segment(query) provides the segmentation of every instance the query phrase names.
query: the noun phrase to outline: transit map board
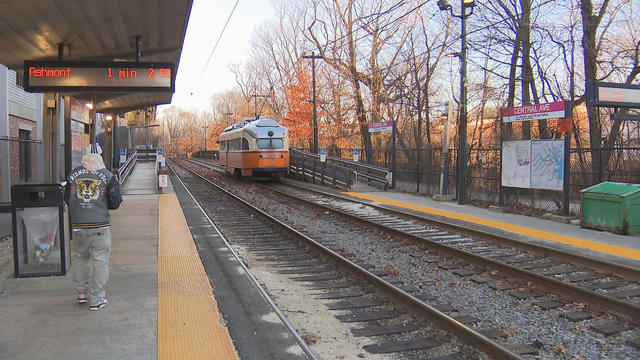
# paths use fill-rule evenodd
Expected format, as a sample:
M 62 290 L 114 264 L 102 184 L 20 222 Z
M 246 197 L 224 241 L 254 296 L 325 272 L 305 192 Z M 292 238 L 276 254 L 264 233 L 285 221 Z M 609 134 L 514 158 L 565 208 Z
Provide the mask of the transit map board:
M 30 92 L 76 92 L 80 91 L 95 92 L 173 92 L 175 88 L 175 65 L 171 63 L 115 62 L 84 62 L 62 61 L 24 61 L 25 91 Z
M 502 152 L 502 186 L 511 187 L 557 190 L 563 190 L 564 170 L 564 140 L 525 140 L 521 141 L 503 141 Z
M 561 118 L 565 117 L 566 105 L 564 101 L 557 102 L 554 102 L 542 104 L 536 104 L 507 108 L 503 110 L 503 121 L 505 122 L 528 121 L 555 118 Z
M 531 143 L 528 139 L 523 141 L 504 141 L 502 145 L 502 186 L 511 187 L 530 188 L 531 174 Z
M 531 188 L 540 189 L 559 190 L 563 190 L 564 168 L 564 140 L 538 140 L 531 143 Z

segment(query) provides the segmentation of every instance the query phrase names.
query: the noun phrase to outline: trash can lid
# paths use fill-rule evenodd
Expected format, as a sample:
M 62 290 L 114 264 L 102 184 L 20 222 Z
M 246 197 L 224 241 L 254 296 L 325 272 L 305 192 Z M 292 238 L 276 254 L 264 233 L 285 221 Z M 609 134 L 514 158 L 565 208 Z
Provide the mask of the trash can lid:
M 635 193 L 640 192 L 640 184 L 627 183 L 611 182 L 602 182 L 602 183 L 594 185 L 585 189 L 581 190 L 581 193 L 591 193 L 606 194 L 611 195 L 622 196 L 622 197 L 631 195 Z

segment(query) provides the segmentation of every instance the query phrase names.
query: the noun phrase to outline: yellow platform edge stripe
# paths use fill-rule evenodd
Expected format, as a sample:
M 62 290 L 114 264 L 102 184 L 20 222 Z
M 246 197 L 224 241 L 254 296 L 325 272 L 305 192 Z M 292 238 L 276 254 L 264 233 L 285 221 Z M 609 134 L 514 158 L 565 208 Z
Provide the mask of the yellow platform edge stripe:
M 204 268 L 199 257 L 185 218 L 177 198 L 175 194 L 159 194 L 159 234 L 158 257 L 158 359 L 175 360 L 185 359 L 230 360 L 239 359 L 227 328 L 220 323 L 218 306 Z
M 505 230 L 511 232 L 564 244 L 583 248 L 599 252 L 636 260 L 640 260 L 640 250 L 632 249 L 614 245 L 601 243 L 589 240 L 550 232 L 513 224 L 468 215 L 464 215 L 453 212 L 403 202 L 384 198 L 372 195 L 354 192 L 344 192 L 344 194 L 356 197 L 423 212 L 461 220 L 484 225 Z

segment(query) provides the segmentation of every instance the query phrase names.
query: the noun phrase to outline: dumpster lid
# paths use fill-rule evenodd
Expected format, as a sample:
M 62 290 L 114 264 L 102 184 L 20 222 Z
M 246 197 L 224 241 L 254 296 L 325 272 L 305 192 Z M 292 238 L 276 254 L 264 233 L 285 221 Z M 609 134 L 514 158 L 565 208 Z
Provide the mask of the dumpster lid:
M 602 182 L 602 183 L 594 185 L 585 189 L 581 190 L 581 193 L 593 193 L 613 195 L 622 197 L 631 195 L 635 193 L 640 192 L 640 184 L 627 183 L 609 182 Z

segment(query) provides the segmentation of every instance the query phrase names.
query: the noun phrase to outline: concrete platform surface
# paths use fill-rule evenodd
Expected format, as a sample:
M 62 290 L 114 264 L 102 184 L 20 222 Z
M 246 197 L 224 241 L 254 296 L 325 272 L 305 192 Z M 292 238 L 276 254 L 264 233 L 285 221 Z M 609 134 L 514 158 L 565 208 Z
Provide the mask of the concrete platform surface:
M 50 277 L 14 278 L 12 261 L 0 265 L 5 267 L 1 273 L 11 275 L 0 279 L 0 359 L 48 360 L 59 359 L 157 359 L 157 250 L 158 228 L 158 195 L 142 195 L 138 196 L 125 196 L 121 208 L 112 212 L 112 248 L 109 281 L 105 287 L 109 304 L 98 311 L 90 311 L 86 304 L 77 304 L 75 300 L 76 294 L 71 275 Z
M 581 227 L 577 218 L 572 222 L 567 223 L 549 218 L 542 218 L 497 211 L 464 204 L 459 204 L 455 201 L 437 201 L 427 195 L 389 191 L 362 191 L 358 192 L 345 192 L 344 194 L 387 206 L 397 207 L 426 217 L 445 218 L 479 229 L 489 231 L 516 234 L 518 239 L 525 241 L 534 242 L 569 251 L 574 251 L 583 255 L 612 261 L 640 268 L 640 233 L 628 235 L 620 235 L 605 231 L 600 231 Z

